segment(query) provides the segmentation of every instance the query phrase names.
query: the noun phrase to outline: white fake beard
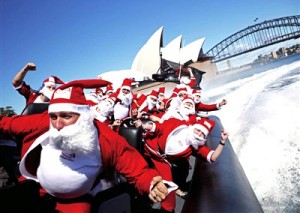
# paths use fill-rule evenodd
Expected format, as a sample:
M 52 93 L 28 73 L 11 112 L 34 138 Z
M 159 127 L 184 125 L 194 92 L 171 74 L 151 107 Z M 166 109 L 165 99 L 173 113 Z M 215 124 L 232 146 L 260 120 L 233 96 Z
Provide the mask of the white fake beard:
M 192 146 L 196 151 L 199 147 L 204 145 L 206 141 L 207 140 L 203 138 L 198 136 L 198 135 L 194 133 L 194 127 L 190 126 L 189 129 L 189 134 L 187 134 L 186 140 L 187 144 Z
M 41 93 L 45 96 L 50 100 L 54 91 L 55 90 L 51 90 L 49 89 L 45 86 L 40 90 L 40 94 Z
M 189 115 L 195 114 L 195 110 L 193 109 L 188 108 L 182 104 L 181 104 L 179 109 L 179 113 L 183 116 L 185 120 L 187 120 Z
M 156 106 L 157 102 L 153 102 L 152 100 L 147 98 L 147 102 L 148 110 L 151 110 Z
M 105 117 L 110 116 L 113 112 L 113 107 L 112 105 L 107 102 L 109 101 L 104 100 L 102 101 L 98 104 L 98 105 L 100 109 L 100 114 Z
M 179 95 L 178 98 L 181 102 L 184 100 L 184 96 L 180 97 Z
M 202 98 L 194 98 L 194 102 L 197 104 L 200 103 L 201 99 Z
M 121 120 L 129 116 L 129 107 L 127 107 L 119 103 L 117 103 L 116 105 L 115 103 L 114 109 L 114 113 L 113 111 L 114 117 L 114 119 L 117 120 Z
M 99 105 L 95 105 L 95 106 L 90 107 L 91 109 L 94 114 L 94 118 L 102 122 L 106 121 L 107 119 L 107 117 L 102 115 L 100 110 L 98 106 Z
M 131 93 L 125 94 L 121 92 L 120 92 L 118 96 L 118 97 L 121 101 L 121 103 L 127 107 L 128 107 L 130 106 L 132 102 L 132 98 L 133 98 Z
M 74 153 L 80 155 L 85 155 L 93 153 L 97 149 L 98 143 L 98 133 L 96 128 L 93 123 L 94 115 L 89 112 L 85 112 L 81 114 L 76 123 L 65 127 L 59 131 L 50 124 L 49 134 L 50 144 L 51 144 L 58 149 L 65 151 L 69 153 Z

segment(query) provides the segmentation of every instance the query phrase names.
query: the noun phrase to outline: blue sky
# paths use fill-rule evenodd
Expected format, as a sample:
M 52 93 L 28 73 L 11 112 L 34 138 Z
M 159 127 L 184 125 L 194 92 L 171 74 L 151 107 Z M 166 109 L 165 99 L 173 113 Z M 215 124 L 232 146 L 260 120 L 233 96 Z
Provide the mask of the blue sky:
M 13 89 L 11 82 L 16 73 L 28 62 L 34 62 L 37 66 L 37 71 L 27 73 L 25 81 L 37 90 L 40 86 L 43 80 L 51 75 L 56 75 L 65 81 L 92 78 L 106 71 L 129 69 L 137 53 L 154 32 L 160 27 L 164 27 L 163 41 L 165 45 L 179 35 L 183 35 L 184 45 L 203 37 L 207 38 L 202 48 L 206 52 L 216 44 L 222 40 L 242 29 L 255 24 L 254 19 L 258 18 L 256 23 L 276 18 L 300 14 L 299 0 L 238 0 L 222 1 L 202 0 L 186 1 L 166 0 L 136 1 L 130 0 L 123 1 L 82 0 L 0 0 L 0 13 L 1 19 L 0 36 L 0 107 L 12 106 L 19 114 L 25 105 L 25 99 Z

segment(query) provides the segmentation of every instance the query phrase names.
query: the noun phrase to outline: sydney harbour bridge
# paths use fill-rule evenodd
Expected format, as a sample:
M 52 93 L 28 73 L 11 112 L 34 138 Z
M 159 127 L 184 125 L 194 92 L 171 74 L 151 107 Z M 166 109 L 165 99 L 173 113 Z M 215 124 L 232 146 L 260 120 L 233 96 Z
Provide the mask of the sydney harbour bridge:
M 221 73 L 217 67 L 217 63 L 237 56 L 281 42 L 300 38 L 300 15 L 283 17 L 265 21 L 245 28 L 231 35 L 217 44 L 205 53 L 202 47 L 204 42 L 205 38 L 201 38 L 182 47 L 182 35 L 178 36 L 166 45 L 163 44 L 163 27 L 161 27 L 150 37 L 146 43 L 140 50 L 136 56 L 132 64 L 131 70 L 141 72 L 145 75 L 157 81 L 178 81 L 184 75 L 197 78 L 194 85 L 198 86 L 203 74 L 206 73 L 206 77 L 213 77 Z
M 212 58 L 212 62 L 218 62 L 246 53 L 278 43 L 288 40 L 300 38 L 300 15 L 296 16 L 291 16 L 274 19 L 255 24 L 256 25 L 249 26 L 233 34 L 220 42 L 210 49 L 206 54 Z

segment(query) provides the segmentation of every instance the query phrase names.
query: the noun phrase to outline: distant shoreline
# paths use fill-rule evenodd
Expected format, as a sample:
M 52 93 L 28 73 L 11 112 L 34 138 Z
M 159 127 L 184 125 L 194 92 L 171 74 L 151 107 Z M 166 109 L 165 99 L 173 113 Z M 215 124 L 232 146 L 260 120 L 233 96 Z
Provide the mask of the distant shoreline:
M 209 89 L 213 86 L 223 85 L 222 84 L 222 83 L 226 83 L 230 77 L 235 75 L 236 74 L 245 72 L 245 75 L 251 75 L 249 74 L 253 72 L 250 70 L 258 70 L 262 71 L 273 68 L 278 67 L 282 65 L 292 63 L 295 61 L 300 60 L 300 53 L 296 53 L 291 55 L 274 60 L 264 64 L 258 65 L 254 65 L 250 66 L 250 65 L 243 67 L 239 69 L 234 69 L 230 71 L 220 73 L 214 76 L 210 76 L 206 77 L 204 73 L 203 78 L 201 84 L 200 84 L 202 88 L 205 88 L 205 90 Z

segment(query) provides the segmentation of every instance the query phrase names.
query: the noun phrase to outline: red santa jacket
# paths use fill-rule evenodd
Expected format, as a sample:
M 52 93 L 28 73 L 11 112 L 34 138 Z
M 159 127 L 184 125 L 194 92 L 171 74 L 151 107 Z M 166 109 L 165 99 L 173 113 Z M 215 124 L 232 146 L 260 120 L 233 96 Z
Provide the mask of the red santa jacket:
M 183 144 L 182 150 L 176 154 L 172 154 L 166 153 L 166 147 L 170 134 L 172 134 L 175 130 L 188 127 L 191 123 L 183 120 L 179 120 L 175 118 L 171 118 L 161 123 L 156 123 L 156 127 L 154 132 L 147 140 L 147 144 L 146 148 L 148 153 L 154 154 L 153 150 L 160 153 L 161 154 L 165 154 L 168 156 L 168 160 L 171 161 L 180 158 L 187 158 L 191 156 L 191 155 L 200 156 L 206 159 L 210 162 L 210 157 L 214 151 L 204 145 L 199 147 L 198 150 L 194 150 L 191 146 L 186 146 Z
M 195 108 L 196 112 L 201 111 L 206 111 L 204 112 L 213 111 L 219 110 L 218 105 L 219 104 L 205 104 L 201 102 L 195 104 Z
M 25 97 L 26 101 L 26 107 L 25 105 L 24 110 L 29 104 L 33 103 L 40 94 L 39 92 L 38 94 L 38 91 L 31 90 L 33 89 L 23 81 L 22 85 L 21 87 L 17 87 L 16 89 L 21 95 Z
M 141 194 L 149 193 L 151 181 L 153 177 L 159 175 L 157 171 L 152 169 L 149 169 L 147 164 L 143 157 L 132 147 L 127 143 L 125 139 L 120 136 L 104 124 L 95 120 L 94 122 L 99 134 L 99 143 L 101 152 L 100 154 L 102 159 L 103 167 L 101 174 L 100 173 L 101 178 L 106 177 L 106 174 L 110 174 L 114 170 L 120 173 L 127 179 L 130 184 L 135 184 L 136 187 Z M 50 119 L 47 111 L 41 114 L 9 117 L 2 117 L 0 121 L 0 135 L 6 135 L 23 137 L 21 157 L 26 153 L 37 138 L 45 133 L 49 130 L 49 125 Z M 28 172 L 32 173 L 34 175 L 36 174 L 39 164 L 41 149 L 41 145 L 39 145 L 28 153 L 25 164 Z

